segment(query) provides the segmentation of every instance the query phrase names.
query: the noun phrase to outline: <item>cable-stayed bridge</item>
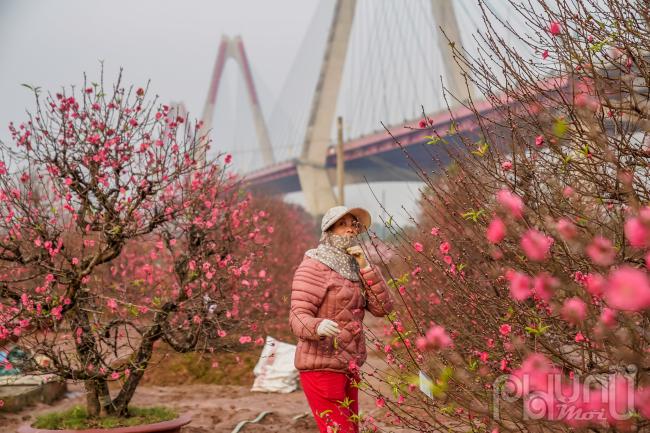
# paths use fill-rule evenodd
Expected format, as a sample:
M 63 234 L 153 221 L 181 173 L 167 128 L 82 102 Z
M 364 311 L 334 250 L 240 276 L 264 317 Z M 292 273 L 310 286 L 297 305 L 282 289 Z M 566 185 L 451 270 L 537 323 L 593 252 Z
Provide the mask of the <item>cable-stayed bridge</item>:
M 320 2 L 283 89 L 271 109 L 264 110 L 264 81 L 252 69 L 242 39 L 223 37 L 219 47 L 203 114 L 204 132 L 211 130 L 217 147 L 221 149 L 219 131 L 232 126 L 236 134 L 248 134 L 247 139 L 233 139 L 236 144 L 232 152 L 241 164 L 237 167 L 252 188 L 277 193 L 303 191 L 307 210 L 314 215 L 321 214 L 338 202 L 334 189 L 336 174 L 336 119 L 343 118 L 345 174 L 345 183 L 418 180 L 417 175 L 391 136 L 381 128 L 381 122 L 391 126 L 391 131 L 421 168 L 431 171 L 434 161 L 445 164 L 445 157 L 439 148 L 422 146 L 429 132 L 402 126 L 418 124 L 424 105 L 437 131 L 449 131 L 451 123 L 446 104 L 454 105 L 452 100 L 444 101 L 443 86 L 453 94 L 467 97 L 472 90 L 452 56 L 447 38 L 466 48 L 474 43 L 467 37 L 479 27 L 478 13 L 465 0 L 412 0 L 405 2 L 390 0 L 338 0 L 334 2 Z M 222 83 L 229 59 L 233 59 L 245 93 L 236 97 L 238 107 L 244 99 L 249 120 L 243 125 L 237 125 L 229 108 L 223 107 L 219 110 L 218 95 L 231 90 Z M 471 114 L 460 106 L 454 117 L 462 123 L 453 127 L 472 132 Z M 494 13 L 508 13 L 497 9 L 499 2 L 495 2 Z

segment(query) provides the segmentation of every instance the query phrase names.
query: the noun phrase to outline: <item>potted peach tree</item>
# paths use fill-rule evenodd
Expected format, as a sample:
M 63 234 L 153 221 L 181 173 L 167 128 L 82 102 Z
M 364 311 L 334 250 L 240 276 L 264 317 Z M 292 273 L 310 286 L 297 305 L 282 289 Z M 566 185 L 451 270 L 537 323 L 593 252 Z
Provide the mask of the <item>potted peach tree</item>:
M 132 409 L 129 405 L 158 345 L 165 344 L 180 352 L 223 349 L 230 334 L 235 334 L 256 303 L 246 301 L 251 294 L 242 282 L 257 264 L 265 242 L 265 214 L 252 211 L 249 196 L 242 194 L 234 177 L 224 173 L 231 157 L 205 162 L 202 156 L 207 142 L 200 134 L 201 126 L 147 95 L 147 89 L 123 86 L 121 72 L 115 84 L 106 89 L 102 81 L 47 96 L 34 87 L 35 107 L 24 123 L 9 125 L 13 143 L 1 143 L 0 184 L 0 347 L 15 339 L 28 354 L 18 367 L 23 373 L 40 374 L 63 381 L 82 381 L 85 389 L 85 408 L 76 408 L 54 428 L 104 428 L 110 424 L 128 432 L 177 431 L 190 419 L 167 410 Z M 150 425 L 134 426 L 137 415 Z M 22 427 L 27 433 L 40 425 Z

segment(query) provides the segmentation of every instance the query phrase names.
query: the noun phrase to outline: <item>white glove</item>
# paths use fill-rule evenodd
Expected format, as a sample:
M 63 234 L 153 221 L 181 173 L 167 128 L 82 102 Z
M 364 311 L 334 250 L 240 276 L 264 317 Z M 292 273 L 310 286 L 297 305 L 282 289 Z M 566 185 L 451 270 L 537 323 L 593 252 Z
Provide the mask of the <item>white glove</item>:
M 323 336 L 329 337 L 336 336 L 340 331 L 337 323 L 333 321 L 328 319 L 324 319 L 318 326 L 316 331 L 318 335 Z
M 362 269 L 366 267 L 367 265 L 367 261 L 364 254 L 363 250 L 360 246 L 356 245 L 356 246 L 351 247 L 346 250 L 348 254 L 352 255 L 356 260 L 358 263 L 360 268 Z

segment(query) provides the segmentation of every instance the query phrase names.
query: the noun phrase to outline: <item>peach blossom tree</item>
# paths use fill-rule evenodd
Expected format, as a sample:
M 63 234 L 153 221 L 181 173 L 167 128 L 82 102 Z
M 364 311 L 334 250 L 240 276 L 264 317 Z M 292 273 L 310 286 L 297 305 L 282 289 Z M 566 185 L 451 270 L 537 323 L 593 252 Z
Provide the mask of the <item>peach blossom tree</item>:
M 417 128 L 428 136 L 440 169 L 432 175 L 420 172 L 424 186 L 414 229 L 388 224 L 398 259 L 385 264 L 400 307 L 373 348 L 388 362 L 386 371 L 370 373 L 385 385 L 368 389 L 391 423 L 421 431 L 627 431 L 648 429 L 650 416 L 649 338 L 650 280 L 650 197 L 648 187 L 650 149 L 648 92 L 650 42 L 648 5 L 642 2 L 589 1 L 569 3 L 538 0 L 528 3 L 511 1 L 509 6 L 525 25 L 509 26 L 481 2 L 486 27 L 476 36 L 482 47 L 475 56 L 453 46 L 459 63 L 481 96 L 467 101 L 458 96 L 463 108 L 449 111 L 453 120 L 441 131 L 425 117 Z M 503 28 L 522 42 L 533 57 L 507 43 Z M 443 166 L 442 161 L 450 157 L 453 163 Z
M 13 143 L 1 144 L 0 182 L 0 349 L 17 343 L 28 355 L 17 367 L 24 373 L 52 375 L 60 380 L 84 381 L 89 415 L 110 414 L 128 416 L 128 406 L 158 344 L 164 343 L 181 352 L 200 350 L 213 352 L 250 341 L 249 326 L 264 314 L 258 293 L 266 282 L 251 282 L 266 270 L 259 266 L 269 239 L 266 212 L 252 209 L 250 194 L 244 193 L 237 179 L 228 173 L 229 154 L 207 162 L 195 157 L 208 140 L 199 135 L 200 125 L 149 96 L 149 89 L 122 85 L 122 73 L 112 86 L 105 86 L 103 80 L 51 94 L 34 87 L 35 106 L 24 123 L 9 125 Z

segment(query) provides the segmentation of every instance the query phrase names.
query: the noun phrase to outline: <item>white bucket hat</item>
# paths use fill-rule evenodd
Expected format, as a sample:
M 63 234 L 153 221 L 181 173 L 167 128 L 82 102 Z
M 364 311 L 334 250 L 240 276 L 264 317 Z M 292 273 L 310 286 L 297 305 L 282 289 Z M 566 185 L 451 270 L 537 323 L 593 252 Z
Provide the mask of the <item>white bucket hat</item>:
M 336 206 L 329 209 L 322 218 L 321 229 L 323 233 L 328 229 L 342 217 L 347 214 L 350 214 L 357 218 L 357 219 L 362 226 L 359 233 L 364 232 L 370 227 L 371 221 L 371 217 L 369 212 L 362 208 L 348 208 L 345 206 Z

